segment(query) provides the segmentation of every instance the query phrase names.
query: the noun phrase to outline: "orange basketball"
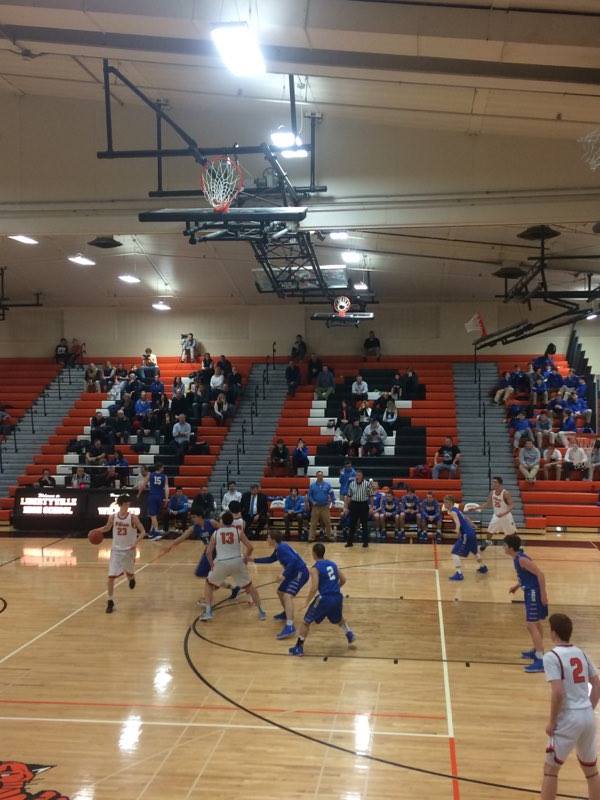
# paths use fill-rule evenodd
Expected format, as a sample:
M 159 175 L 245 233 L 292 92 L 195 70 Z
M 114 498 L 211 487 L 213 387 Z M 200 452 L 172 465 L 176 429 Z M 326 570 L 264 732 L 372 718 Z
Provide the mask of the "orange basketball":
M 102 530 L 99 528 L 93 529 L 88 533 L 88 539 L 92 544 L 97 545 L 101 544 L 103 540 L 104 536 Z

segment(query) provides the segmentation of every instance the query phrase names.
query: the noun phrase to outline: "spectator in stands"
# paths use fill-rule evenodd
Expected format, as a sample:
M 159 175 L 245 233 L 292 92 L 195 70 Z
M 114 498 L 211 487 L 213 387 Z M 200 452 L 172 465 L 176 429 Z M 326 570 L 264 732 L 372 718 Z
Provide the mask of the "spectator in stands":
M 548 375 L 546 379 L 548 387 L 549 395 L 553 396 L 560 393 L 564 382 L 562 377 L 556 367 L 553 367 Z
M 570 410 L 576 418 L 579 418 L 589 423 L 591 419 L 591 408 L 589 408 L 585 398 L 578 395 L 577 390 L 573 390 L 569 395 L 567 395 L 565 400 L 566 404 L 566 408 Z
M 109 392 L 114 384 L 116 375 L 116 370 L 110 361 L 107 361 L 101 369 L 101 390 L 104 392 Z
M 224 393 L 220 391 L 212 407 L 212 415 L 218 425 L 220 426 L 224 425 L 227 419 L 230 415 L 230 408 Z
M 150 347 L 146 347 L 144 351 L 144 356 L 153 366 L 158 367 L 157 355 L 155 355 Z
M 547 439 L 551 446 L 555 443 L 555 435 L 552 429 L 552 422 L 548 416 L 546 411 L 544 409 L 537 417 L 535 425 L 535 435 L 538 448 L 541 450 L 543 446 L 544 439 Z
M 115 465 L 114 463 L 117 478 L 120 482 L 120 486 L 123 487 L 129 485 L 130 474 L 129 463 L 121 450 L 116 450 L 115 455 Z
M 229 376 L 228 381 L 230 389 L 233 393 L 235 400 L 241 395 L 243 386 L 242 377 L 238 370 L 236 366 L 232 366 L 231 374 Z
M 306 357 L 307 351 L 307 346 L 302 336 L 299 333 L 296 337 L 291 349 L 291 358 L 297 361 L 302 361 Z
M 335 497 L 330 483 L 324 480 L 323 472 L 319 470 L 316 474 L 316 480 L 310 485 L 307 497 L 310 505 L 310 517 L 309 542 L 314 541 L 317 535 L 317 526 L 322 525 L 324 529 L 327 540 L 333 540 L 331 529 L 330 507 L 335 501 Z
M 600 468 L 600 439 L 596 439 L 592 448 L 589 453 L 588 470 L 588 480 L 593 481 L 594 479 L 595 470 Z
M 229 504 L 234 501 L 237 502 L 241 502 L 242 494 L 238 489 L 235 481 L 229 481 L 228 486 L 228 490 L 224 493 L 221 504 L 222 510 L 225 511 L 229 510 Z
M 389 392 L 381 392 L 377 398 L 371 403 L 371 418 L 375 418 L 382 423 L 384 413 L 385 413 L 390 396 Z
M 157 372 L 155 375 L 153 380 L 150 385 L 149 389 L 151 397 L 152 405 L 155 407 L 160 404 L 165 393 L 165 387 L 163 383 L 160 378 L 160 373 Z
M 172 526 L 176 528 L 178 527 L 182 528 L 186 527 L 189 514 L 190 502 L 180 486 L 177 486 L 175 492 L 170 498 L 167 505 L 168 525 L 165 529 L 170 530 Z
M 411 367 L 402 375 L 403 393 L 404 399 L 416 399 L 418 392 L 419 380 L 416 371 Z
M 309 464 L 309 457 L 308 448 L 303 439 L 299 438 L 292 454 L 292 465 L 297 474 L 306 475 Z
M 197 421 L 200 421 L 204 415 L 208 414 L 209 408 L 209 393 L 205 386 L 201 384 L 194 384 L 194 390 L 188 398 L 188 412 L 191 418 Z
M 172 396 L 178 393 L 185 392 L 185 385 L 183 381 L 181 376 L 178 375 L 174 377 L 172 385 Z
M 565 479 L 570 480 L 574 472 L 586 473 L 588 469 L 588 459 L 584 449 L 574 440 L 569 445 L 565 453 L 564 460 L 564 469 Z
M 311 383 L 317 378 L 319 374 L 322 370 L 323 365 L 321 359 L 317 355 L 313 353 L 310 357 L 307 366 L 307 382 Z
M 356 411 L 357 416 L 361 426 L 365 426 L 370 422 L 372 415 L 372 410 L 367 400 L 359 402 Z
M 546 381 L 541 374 L 536 376 L 533 382 L 531 393 L 531 401 L 533 405 L 541 405 L 545 407 L 548 403 L 548 387 Z
M 95 364 L 91 362 L 86 369 L 84 373 L 84 379 L 86 383 L 86 392 L 99 392 L 100 390 L 101 376 L 102 378 L 101 372 Z
M 225 354 L 221 354 L 217 363 L 221 370 L 221 371 L 225 377 L 225 380 L 227 380 L 232 371 L 232 365 L 230 360 L 226 358 Z
M 292 523 L 296 522 L 298 527 L 298 534 L 301 539 L 303 532 L 303 524 L 305 516 L 305 500 L 303 496 L 299 496 L 297 488 L 292 487 L 284 502 L 284 516 L 283 514 L 285 532 L 286 536 L 290 536 L 290 528 Z
M 135 371 L 129 370 L 127 381 L 124 388 L 124 392 L 131 395 L 133 401 L 135 402 L 143 388 L 142 384 L 139 379 Z
M 346 497 L 349 484 L 356 478 L 356 472 L 350 459 L 346 459 L 343 467 L 339 475 L 339 489 L 340 499 L 344 499 Z
M 352 400 L 355 403 L 365 400 L 368 400 L 368 392 L 369 390 L 368 385 L 363 379 L 361 375 L 357 375 L 355 380 L 352 384 L 351 390 Z
M 577 430 L 575 417 L 569 408 L 565 408 L 560 426 L 560 430 L 558 433 L 558 439 L 561 446 L 568 448 L 570 437 L 575 434 Z
M 192 502 L 191 513 L 192 515 L 196 514 L 208 519 L 212 519 L 215 517 L 216 505 L 213 495 L 208 490 L 208 486 L 201 486 L 201 489 Z
M 99 438 L 93 439 L 93 441 L 86 454 L 86 464 L 91 467 L 97 467 L 103 465 L 106 461 L 106 449 Z
M 544 475 L 546 480 L 550 479 L 550 473 L 554 471 L 554 480 L 561 480 L 562 462 L 562 455 L 560 450 L 552 443 L 543 451 L 544 468 L 543 466 Z
M 398 412 L 394 401 L 391 397 L 387 402 L 385 410 L 383 414 L 382 424 L 388 434 L 393 434 L 397 427 L 398 419 Z
M 408 487 L 400 502 L 400 518 L 399 541 L 404 543 L 406 534 L 405 533 L 406 524 L 415 525 L 418 533 L 420 526 L 420 519 L 419 515 L 420 503 L 419 499 L 415 492 L 412 488 Z
M 372 420 L 363 432 L 361 439 L 362 455 L 365 457 L 382 455 L 384 451 L 385 442 L 387 438 L 387 433 L 381 424 L 376 420 Z
M 225 382 L 225 377 L 220 367 L 217 364 L 215 367 L 214 373 L 210 379 L 210 395 L 211 399 L 215 399 L 222 390 L 223 386 Z
M 85 490 L 90 488 L 90 476 L 85 471 L 83 466 L 73 467 L 71 476 L 69 478 L 69 488 Z
M 174 393 L 171 402 L 170 408 L 171 412 L 174 417 L 178 416 L 180 414 L 187 414 L 188 410 L 188 401 L 184 394 L 182 390 L 178 390 L 178 391 Z
M 54 478 L 50 473 L 50 470 L 44 469 L 41 476 L 36 484 L 36 488 L 41 490 L 48 489 L 52 489 L 56 487 L 56 482 Z
M 341 402 L 335 425 L 336 429 L 338 428 L 342 430 L 356 417 L 356 411 L 344 398 Z
M 294 397 L 297 389 L 301 381 L 300 369 L 294 361 L 290 360 L 285 372 L 285 377 L 288 389 L 288 394 L 290 397 Z
M 142 390 L 134 405 L 136 417 L 142 427 L 147 428 L 148 426 L 148 418 L 152 410 L 152 403 L 146 392 Z
M 404 387 L 403 381 L 400 373 L 396 372 L 392 381 L 390 388 L 390 395 L 392 399 L 396 401 L 401 399 Z
M 56 363 L 64 367 L 68 364 L 70 359 L 69 354 L 69 348 L 68 344 L 67 339 L 63 337 L 55 347 L 55 359 Z
M 268 520 L 268 501 L 266 495 L 259 491 L 259 484 L 251 484 L 250 491 L 243 493 L 241 501 L 241 513 L 246 525 L 246 535 L 251 539 L 258 537 L 267 524 Z
M 200 377 L 201 382 L 207 385 L 209 385 L 211 377 L 214 373 L 214 363 L 212 358 L 209 352 L 205 352 L 201 362 Z
M 109 418 L 104 416 L 99 410 L 92 419 L 91 417 L 90 434 L 92 439 L 99 438 L 105 445 L 113 443 L 112 429 Z
M 563 380 L 563 384 L 560 389 L 558 393 L 561 397 L 563 397 L 574 389 L 577 390 L 579 383 L 579 378 L 576 373 L 574 369 L 570 368 L 567 377 Z
M 513 447 L 516 451 L 519 447 L 523 437 L 533 442 L 534 438 L 530 423 L 528 419 L 526 419 L 524 411 L 520 411 L 511 423 L 510 427 L 513 432 Z
M 115 442 L 119 444 L 128 444 L 131 433 L 131 425 L 125 414 L 124 410 L 121 407 L 116 413 L 114 417 L 109 418 L 109 422 L 112 430 L 112 435 Z
M 460 448 L 454 445 L 452 437 L 446 437 L 444 442 L 440 447 L 434 457 L 434 463 L 432 471 L 432 479 L 440 479 L 440 473 L 447 470 L 449 478 L 455 478 L 460 463 L 461 455 Z
M 327 400 L 335 392 L 335 378 L 333 374 L 329 369 L 327 365 L 323 365 L 323 367 L 317 378 L 315 390 L 315 396 L 317 400 Z
M 181 362 L 195 362 L 197 357 L 198 345 L 193 333 L 189 332 L 186 337 L 181 340 Z
M 349 426 L 348 424 L 344 430 L 344 436 L 347 441 L 347 455 L 352 458 L 357 458 L 359 455 L 360 448 L 363 431 L 358 418 L 355 418 Z
M 379 362 L 381 356 L 381 349 L 380 340 L 375 335 L 374 331 L 370 330 L 368 337 L 364 341 L 363 346 L 364 360 L 366 361 L 369 356 L 375 356 Z
M 4 442 L 10 434 L 12 429 L 12 422 L 11 417 L 7 410 L 5 405 L 0 405 L 0 442 Z
M 540 463 L 541 455 L 539 449 L 535 447 L 531 440 L 527 440 L 524 447 L 520 449 L 519 458 L 519 471 L 529 483 L 534 483 L 540 467 Z
M 285 471 L 287 473 L 289 469 L 290 461 L 290 456 L 288 447 L 285 444 L 283 439 L 279 438 L 271 450 L 270 459 L 270 467 L 277 472 Z
M 174 425 L 172 431 L 173 446 L 180 463 L 182 462 L 189 447 L 192 432 L 191 425 L 187 422 L 185 413 L 180 413 L 177 417 L 177 421 Z
M 505 403 L 513 393 L 514 389 L 511 383 L 511 372 L 506 371 L 496 385 L 493 402 L 498 405 Z
M 82 366 L 83 358 L 86 354 L 86 347 L 85 343 L 81 343 L 77 338 L 72 338 L 71 344 L 69 349 L 70 363 L 73 366 Z
M 540 369 L 544 372 L 548 372 L 555 366 L 551 356 L 556 353 L 556 347 L 551 342 L 546 349 L 543 355 L 536 358 L 533 363 L 533 367 L 535 370 Z

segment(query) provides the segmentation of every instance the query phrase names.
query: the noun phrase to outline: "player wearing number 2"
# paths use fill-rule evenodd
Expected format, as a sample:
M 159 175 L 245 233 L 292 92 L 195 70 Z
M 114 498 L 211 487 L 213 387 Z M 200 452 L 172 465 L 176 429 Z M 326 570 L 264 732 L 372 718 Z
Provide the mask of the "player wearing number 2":
M 234 524 L 234 515 L 228 511 L 223 514 L 221 518 L 222 526 L 212 534 L 205 554 L 211 567 L 206 583 L 206 608 L 200 618 L 203 622 L 213 619 L 212 603 L 214 591 L 229 577 L 233 578 L 234 583 L 249 594 L 258 609 L 260 621 L 266 620 L 266 612 L 262 609 L 260 598 L 256 589 L 253 585 L 246 565 L 251 555 L 253 548 L 242 529 Z M 242 547 L 246 549 L 242 555 Z
M 570 642 L 573 627 L 571 619 L 563 614 L 554 614 L 549 618 L 553 649 L 544 654 L 543 661 L 545 676 L 551 687 L 551 698 L 550 715 L 546 730 L 549 737 L 544 767 L 541 800 L 554 800 L 557 794 L 558 772 L 574 747 L 587 781 L 590 800 L 600 800 L 600 778 L 597 765 L 597 726 L 594 711 L 600 698 L 600 681 L 597 670 L 585 652 Z M 591 693 L 587 687 L 591 683 Z
M 524 591 L 526 625 L 533 643 L 533 649 L 522 652 L 521 657 L 525 659 L 532 659 L 532 663 L 523 670 L 528 673 L 544 672 L 543 653 L 543 632 L 542 621 L 548 617 L 548 601 L 544 574 L 531 558 L 525 554 L 521 547 L 521 538 L 516 534 L 511 534 L 504 537 L 505 554 L 512 558 L 519 582 L 510 588 L 509 593 L 514 594 L 521 587 Z

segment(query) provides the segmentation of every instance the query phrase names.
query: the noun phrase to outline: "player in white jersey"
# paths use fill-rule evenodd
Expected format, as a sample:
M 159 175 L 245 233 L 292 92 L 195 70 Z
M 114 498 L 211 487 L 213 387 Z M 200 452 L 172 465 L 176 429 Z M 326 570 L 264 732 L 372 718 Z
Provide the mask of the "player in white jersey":
M 138 517 L 129 512 L 130 499 L 128 495 L 120 495 L 117 500 L 119 510 L 114 514 L 110 515 L 105 525 L 100 529 L 104 534 L 112 530 L 112 544 L 110 557 L 107 590 L 108 599 L 106 613 L 113 613 L 115 605 L 113 598 L 115 579 L 124 574 L 128 577 L 129 588 L 134 590 L 136 583 L 134 575 L 137 544 L 145 535 L 145 531 Z
M 513 505 L 512 497 L 508 491 L 504 489 L 502 476 L 495 476 L 492 481 L 492 490 L 485 502 L 478 504 L 479 511 L 491 506 L 493 510 L 493 515 L 488 527 L 488 533 L 495 534 L 509 535 L 515 533 L 517 529 L 512 515 Z
M 206 552 L 211 568 L 206 581 L 206 608 L 200 618 L 203 622 L 210 620 L 214 617 L 212 606 L 213 592 L 229 577 L 233 578 L 235 584 L 248 593 L 258 609 L 259 619 L 262 621 L 266 619 L 266 612 L 262 609 L 260 598 L 256 589 L 253 585 L 246 565 L 253 551 L 253 547 L 239 524 L 234 524 L 234 515 L 228 511 L 223 514 L 221 518 L 222 526 L 212 534 Z M 245 554 L 242 553 L 242 547 L 245 547 Z
M 546 727 L 546 732 L 550 738 L 547 746 L 541 800 L 555 800 L 557 793 L 558 775 L 560 768 L 572 750 L 576 749 L 577 757 L 587 780 L 590 800 L 600 800 L 600 778 L 597 765 L 597 726 L 594 711 L 600 697 L 600 680 L 597 670 L 584 651 L 570 642 L 573 627 L 571 619 L 563 614 L 552 614 L 549 619 L 553 649 L 543 655 L 545 676 L 551 687 L 551 701 L 549 722 Z

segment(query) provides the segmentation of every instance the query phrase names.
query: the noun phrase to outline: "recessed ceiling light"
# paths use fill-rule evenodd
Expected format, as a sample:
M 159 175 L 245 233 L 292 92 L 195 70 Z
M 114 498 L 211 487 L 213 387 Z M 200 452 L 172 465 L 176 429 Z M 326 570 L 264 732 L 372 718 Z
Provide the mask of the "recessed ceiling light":
M 211 32 L 211 37 L 224 64 L 233 75 L 240 77 L 254 77 L 266 74 L 266 65 L 256 35 L 246 22 L 235 22 L 216 25 Z
M 594 312 L 590 312 L 586 317 L 586 320 L 590 321 L 596 319 L 598 316 L 598 314 Z
M 332 231 L 329 235 L 330 239 L 336 241 L 341 241 L 349 239 L 349 234 L 345 231 Z
M 153 303 L 152 306 L 155 310 L 163 311 L 167 311 L 171 310 L 171 306 L 167 305 L 169 304 L 164 303 L 164 301 L 160 300 L 160 301 Z
M 128 274 L 124 274 L 118 276 L 121 281 L 125 283 L 132 284 L 136 284 L 140 283 L 140 279 L 133 275 Z
M 346 264 L 355 264 L 359 263 L 362 259 L 362 253 L 358 251 L 354 250 L 349 250 L 341 253 L 341 257 Z
M 320 265 L 320 270 L 322 271 L 333 270 L 344 270 L 346 269 L 345 264 L 330 264 L 326 265 Z
M 358 282 L 353 284 L 355 290 L 358 291 L 366 291 L 368 288 L 367 284 L 363 281 Z
M 68 257 L 68 260 L 73 263 L 82 266 L 93 266 L 97 263 L 91 259 L 86 257 L 80 253 L 76 255 Z
M 10 235 L 8 238 L 23 244 L 31 245 L 35 245 L 39 243 L 38 240 L 35 239 L 26 235 L 18 234 L 20 235 Z

